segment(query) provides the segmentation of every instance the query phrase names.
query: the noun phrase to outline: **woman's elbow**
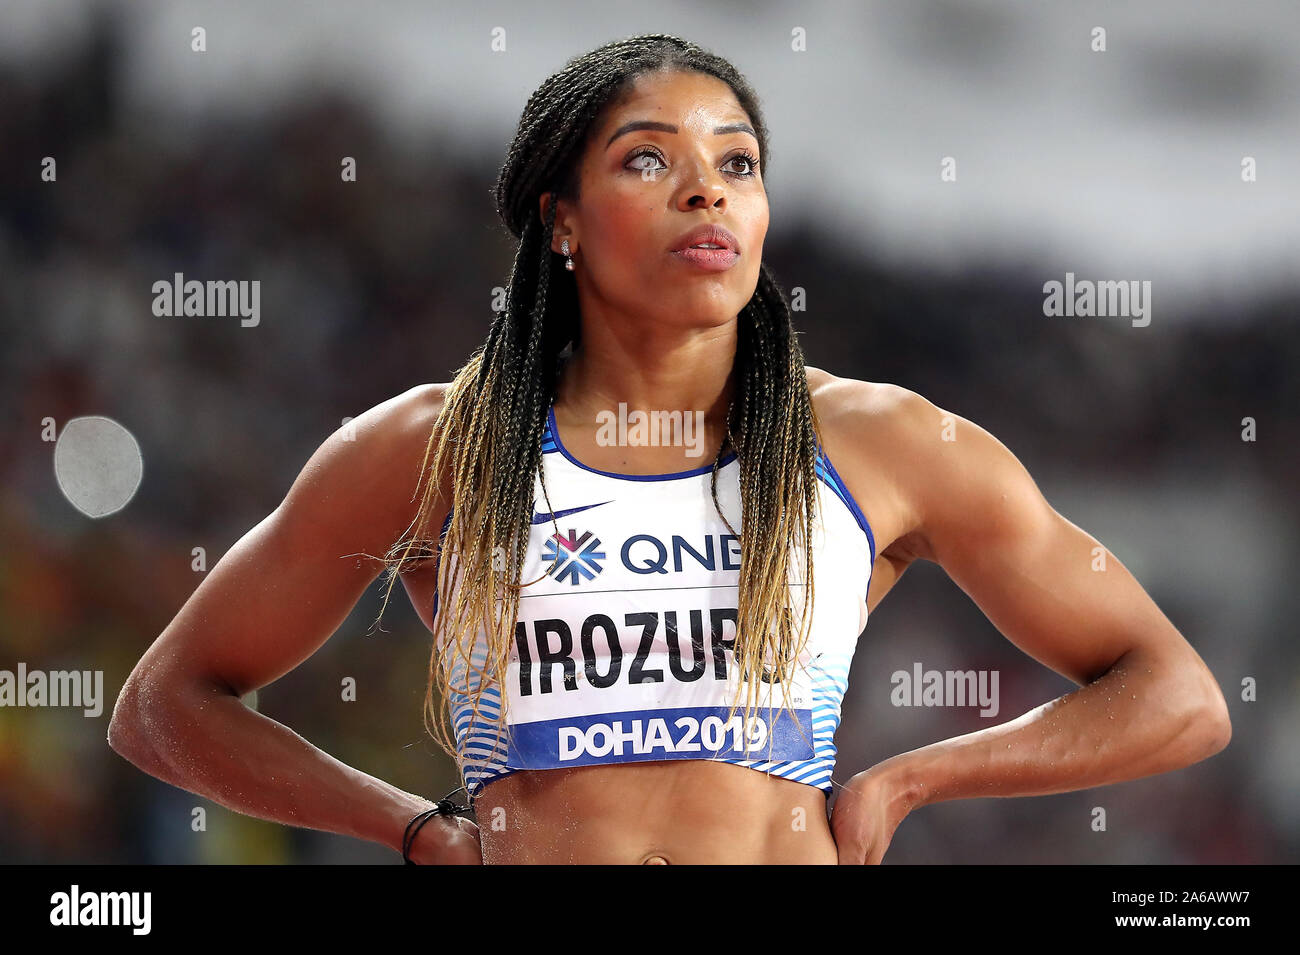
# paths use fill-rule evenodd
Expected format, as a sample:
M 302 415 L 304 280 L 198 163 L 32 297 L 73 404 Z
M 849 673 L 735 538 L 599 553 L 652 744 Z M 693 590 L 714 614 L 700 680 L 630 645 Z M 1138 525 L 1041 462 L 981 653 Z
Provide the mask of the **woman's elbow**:
M 1192 651 L 1181 653 L 1167 660 L 1160 668 L 1161 676 L 1157 678 L 1158 694 L 1162 701 L 1178 756 L 1174 757 L 1180 766 L 1188 766 L 1219 753 L 1229 744 L 1232 734 L 1231 720 L 1225 697 L 1212 673 L 1201 658 Z
M 107 732 L 107 742 L 111 749 L 136 766 L 148 772 L 155 772 L 161 743 L 165 745 L 164 735 L 179 722 L 176 717 L 178 708 L 186 705 L 182 694 L 177 691 L 175 683 L 155 678 L 140 672 L 134 672 L 126 681 L 115 703 Z
M 107 741 L 110 748 L 128 761 L 138 765 L 142 758 L 142 744 L 146 739 L 141 712 L 141 697 L 150 695 L 141 691 L 138 680 L 133 673 L 123 687 L 114 705 L 107 732 Z
M 1214 755 L 1226 748 L 1231 739 L 1232 733 L 1231 719 L 1224 695 L 1211 678 L 1212 689 L 1204 705 L 1201 720 L 1206 738 L 1206 747 L 1205 758 Z
M 1230 741 L 1232 733 L 1231 719 L 1225 697 L 1213 675 L 1206 665 L 1199 658 L 1187 666 L 1186 674 L 1192 679 L 1179 682 L 1182 687 L 1181 695 L 1191 703 L 1185 711 L 1187 724 L 1192 732 L 1188 734 L 1196 739 L 1194 762 L 1210 757 L 1223 750 Z

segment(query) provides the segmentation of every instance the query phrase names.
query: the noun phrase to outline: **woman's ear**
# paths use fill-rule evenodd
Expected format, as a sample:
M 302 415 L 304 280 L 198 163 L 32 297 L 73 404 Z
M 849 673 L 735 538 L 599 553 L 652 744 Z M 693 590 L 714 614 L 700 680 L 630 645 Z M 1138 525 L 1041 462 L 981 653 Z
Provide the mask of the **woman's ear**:
M 576 250 L 577 243 L 566 213 L 566 203 L 562 200 L 558 200 L 551 247 L 553 252 L 561 255 L 561 242 L 567 238 L 570 243 L 570 254 Z M 549 210 L 549 204 L 554 196 L 554 192 L 544 192 L 539 199 L 539 213 L 544 224 Z

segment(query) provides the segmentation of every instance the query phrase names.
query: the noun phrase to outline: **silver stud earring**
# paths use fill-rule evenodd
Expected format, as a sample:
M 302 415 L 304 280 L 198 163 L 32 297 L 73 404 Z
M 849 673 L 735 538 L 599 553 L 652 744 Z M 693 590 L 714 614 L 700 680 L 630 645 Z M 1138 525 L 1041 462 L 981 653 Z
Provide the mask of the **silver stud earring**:
M 562 240 L 561 249 L 562 254 L 566 256 L 565 268 L 570 271 L 575 270 L 575 264 L 570 254 L 570 248 L 568 239 Z

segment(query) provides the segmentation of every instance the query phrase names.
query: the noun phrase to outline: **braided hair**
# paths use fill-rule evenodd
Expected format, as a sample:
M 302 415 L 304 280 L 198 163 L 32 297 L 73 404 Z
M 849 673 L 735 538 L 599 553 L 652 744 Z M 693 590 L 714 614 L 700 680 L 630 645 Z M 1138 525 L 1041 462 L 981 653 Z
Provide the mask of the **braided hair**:
M 439 604 L 424 707 L 425 728 L 458 764 L 468 792 L 467 765 L 475 760 L 457 751 L 445 704 L 470 705 L 477 723 L 484 688 L 502 682 L 514 633 L 534 502 L 534 475 L 540 476 L 547 500 L 540 442 L 565 354 L 582 344 L 576 281 L 550 249 L 558 198 L 578 199 L 580 158 L 599 116 L 645 72 L 682 71 L 710 75 L 728 84 L 750 119 L 766 162 L 768 138 L 755 92 L 728 61 L 678 37 L 654 33 L 610 42 L 574 59 L 544 81 L 528 100 L 495 189 L 497 212 L 518 243 L 504 305 L 493 320 L 487 339 L 455 374 L 426 448 L 427 474 L 452 476 L 450 511 L 438 577 Z M 813 595 L 811 535 L 817 507 L 815 463 L 821 432 L 810 398 L 803 357 L 785 294 L 764 262 L 753 296 L 738 315 L 736 396 L 727 414 L 727 437 L 712 464 L 711 493 L 720 516 L 740 541 L 739 604 L 733 650 L 749 714 L 758 697 L 758 682 L 781 682 L 788 706 L 788 669 L 806 645 Z M 386 600 L 398 575 L 434 552 L 428 533 L 439 482 L 430 478 L 414 523 L 382 559 L 390 567 Z M 741 533 L 732 527 L 717 502 L 717 477 L 721 459 L 730 447 L 740 461 Z M 792 549 L 802 556 L 804 599 L 797 629 L 790 609 Z M 506 724 L 506 694 L 501 692 L 496 736 Z M 541 195 L 553 193 L 544 216 L 538 213 Z

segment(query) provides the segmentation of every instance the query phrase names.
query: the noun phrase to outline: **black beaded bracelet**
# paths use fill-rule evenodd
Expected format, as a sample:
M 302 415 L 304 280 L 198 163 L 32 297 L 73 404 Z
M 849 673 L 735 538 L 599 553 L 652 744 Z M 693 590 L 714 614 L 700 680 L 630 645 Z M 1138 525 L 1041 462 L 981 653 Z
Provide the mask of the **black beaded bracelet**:
M 408 823 L 404 832 L 402 847 L 402 856 L 405 864 L 416 865 L 409 857 L 410 850 L 419 831 L 427 821 L 435 815 L 451 815 L 469 811 L 470 807 L 458 804 L 450 800 L 449 796 L 458 791 L 463 791 L 463 787 L 459 787 L 436 802 L 433 807 L 423 810 L 415 815 Z

